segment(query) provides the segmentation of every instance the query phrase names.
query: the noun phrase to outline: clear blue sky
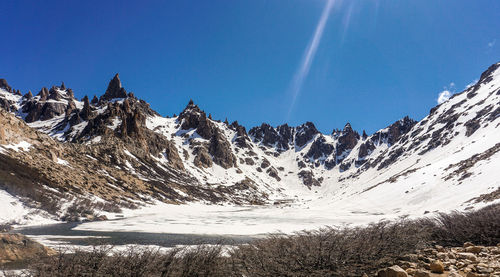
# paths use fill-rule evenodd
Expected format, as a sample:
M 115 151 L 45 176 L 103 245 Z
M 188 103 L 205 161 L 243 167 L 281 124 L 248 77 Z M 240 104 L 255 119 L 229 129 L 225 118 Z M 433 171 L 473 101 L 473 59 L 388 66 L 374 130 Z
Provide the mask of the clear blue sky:
M 6 78 L 10 85 L 26 93 L 29 89 L 36 93 L 43 87 L 64 82 L 75 91 L 77 97 L 100 95 L 105 91 L 108 82 L 118 71 L 126 90 L 151 103 L 152 107 L 163 115 L 178 114 L 191 98 L 215 118 L 237 120 L 248 128 L 265 122 L 275 125 L 287 122 L 293 126 L 312 120 L 321 131 L 328 133 L 349 121 L 355 130 L 373 132 L 406 115 L 416 119 L 422 119 L 435 104 L 439 93 L 445 89 L 460 91 L 491 64 L 500 61 L 500 0 L 449 1 L 385 1 L 381 0 L 335 1 L 325 24 L 323 32 L 299 90 L 294 88 L 306 52 L 327 2 L 323 0 L 250 0 L 106 1 L 21 1 L 2 1 L 0 23 L 2 38 L 0 45 L 0 78 Z

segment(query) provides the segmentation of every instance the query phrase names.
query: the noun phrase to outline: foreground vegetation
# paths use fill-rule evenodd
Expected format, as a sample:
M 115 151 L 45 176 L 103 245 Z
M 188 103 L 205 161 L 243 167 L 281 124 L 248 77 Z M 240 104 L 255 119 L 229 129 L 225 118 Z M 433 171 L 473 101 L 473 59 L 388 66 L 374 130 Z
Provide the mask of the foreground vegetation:
M 358 228 L 330 228 L 284 236 L 275 235 L 227 250 L 222 246 L 200 246 L 193 248 L 177 248 L 165 253 L 154 249 L 130 250 L 115 253 L 108 248 L 97 248 L 90 252 L 78 251 L 70 256 L 64 253 L 31 261 L 29 269 L 22 273 L 26 276 L 213 276 L 361 276 L 365 273 L 371 276 L 380 268 L 393 265 L 398 258 L 424 248 L 438 244 L 442 246 L 460 246 L 467 242 L 485 246 L 498 244 L 500 240 L 500 205 L 493 205 L 477 211 L 462 213 L 441 214 L 437 217 L 414 220 L 402 219 L 395 222 L 381 222 Z

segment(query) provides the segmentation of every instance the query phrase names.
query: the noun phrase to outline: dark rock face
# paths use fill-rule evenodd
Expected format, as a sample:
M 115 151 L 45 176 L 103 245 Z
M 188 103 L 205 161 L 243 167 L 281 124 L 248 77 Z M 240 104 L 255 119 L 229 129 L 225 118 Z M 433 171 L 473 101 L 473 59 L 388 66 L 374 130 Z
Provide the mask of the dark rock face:
M 100 102 L 107 101 L 117 98 L 125 98 L 127 97 L 127 93 L 125 89 L 122 86 L 118 73 L 114 76 L 114 77 L 110 82 L 106 91 L 105 94 L 100 97 Z
M 310 148 L 306 155 L 306 156 L 310 157 L 315 160 L 321 157 L 327 157 L 332 154 L 334 150 L 334 146 L 330 144 L 327 143 L 325 137 L 321 135 L 312 143 Z
M 287 124 L 284 124 L 277 127 L 277 131 L 279 135 L 280 139 L 278 141 L 277 145 L 278 149 L 283 150 L 288 150 L 290 145 L 293 141 L 295 130 Z
M 29 123 L 39 120 L 47 120 L 66 113 L 67 107 L 64 103 L 50 102 L 43 102 L 29 101 L 22 107 L 22 112 L 27 114 L 25 121 Z
M 365 158 L 367 156 L 376 148 L 374 144 L 371 140 L 367 140 L 369 141 L 366 141 L 360 145 L 358 154 L 358 158 L 361 159 Z
M 338 138 L 338 142 L 336 147 L 336 151 L 337 161 L 342 161 L 347 152 L 351 150 L 355 147 L 357 143 L 360 138 L 359 134 L 355 131 L 354 131 L 349 123 L 347 123 Z
M 40 101 L 46 101 L 48 99 L 49 93 L 48 89 L 45 87 L 44 86 L 38 94 L 39 97 L 40 95 Z
M 203 146 L 197 146 L 193 151 L 194 156 L 195 154 L 194 165 L 201 168 L 207 168 L 212 166 L 213 164 L 212 159 L 207 149 Z
M 279 135 L 277 131 L 271 126 L 269 124 L 263 123 L 262 122 L 261 126 L 250 129 L 249 133 L 253 138 L 254 142 L 259 142 L 264 145 L 268 147 L 272 147 L 279 139 Z
M 181 127 L 183 130 L 196 129 L 196 131 L 202 138 L 206 139 L 210 139 L 214 135 L 214 131 L 215 127 L 207 118 L 205 112 L 200 109 L 191 99 L 188 104 L 181 114 L 180 114 L 178 118 L 181 123 Z
M 84 104 L 84 106 L 82 110 L 80 112 L 80 117 L 84 120 L 89 120 L 90 116 L 92 111 L 91 110 L 88 96 L 84 96 L 83 100 Z
M 230 143 L 226 139 L 222 133 L 216 128 L 214 134 L 210 140 L 209 148 L 209 152 L 213 157 L 213 161 L 217 164 L 226 169 L 231 167 L 236 166 L 236 158 L 232 152 Z
M 29 100 L 33 98 L 33 95 L 31 91 L 27 91 L 29 92 L 23 97 L 28 100 Z
M 266 172 L 269 176 L 275 179 L 279 182 L 282 179 L 279 176 L 278 171 L 273 167 L 269 167 Z
M 12 93 L 12 89 L 7 82 L 6 79 L 0 79 L 0 88 Z
M 298 174 L 299 177 L 301 178 L 304 185 L 311 189 L 312 186 L 320 186 L 323 180 L 323 178 L 319 178 L 319 179 L 314 178 L 314 173 L 313 175 L 312 171 L 305 170 L 301 170 Z
M 236 135 L 234 139 L 234 143 L 235 142 L 237 146 L 244 148 L 250 148 L 250 140 L 247 134 L 246 130 L 244 126 L 239 125 L 237 121 L 235 121 L 229 126 L 232 130 L 236 131 Z
M 95 94 L 91 102 L 89 102 L 93 105 L 97 105 L 99 101 L 99 100 Z
M 312 122 L 305 122 L 307 123 L 301 125 L 296 128 L 295 140 L 295 144 L 299 147 L 303 147 L 306 143 L 313 139 L 314 136 L 319 133 L 315 126 Z

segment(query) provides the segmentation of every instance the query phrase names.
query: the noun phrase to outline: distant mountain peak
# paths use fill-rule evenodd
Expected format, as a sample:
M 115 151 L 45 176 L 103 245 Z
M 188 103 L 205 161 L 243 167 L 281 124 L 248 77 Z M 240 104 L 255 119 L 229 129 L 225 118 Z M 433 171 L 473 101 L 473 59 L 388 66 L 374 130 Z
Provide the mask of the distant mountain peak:
M 126 90 L 122 87 L 121 81 L 117 72 L 116 74 L 111 80 L 108 85 L 108 87 L 105 93 L 100 97 L 100 101 L 108 101 L 112 99 L 119 98 L 126 98 L 127 94 Z

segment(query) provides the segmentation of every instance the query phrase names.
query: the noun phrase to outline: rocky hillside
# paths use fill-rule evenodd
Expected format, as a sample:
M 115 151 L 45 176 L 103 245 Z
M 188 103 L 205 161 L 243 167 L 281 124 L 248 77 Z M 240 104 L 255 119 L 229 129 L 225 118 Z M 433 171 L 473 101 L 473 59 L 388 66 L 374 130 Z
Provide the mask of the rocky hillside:
M 335 129 L 324 135 L 310 122 L 293 127 L 286 124 L 274 127 L 266 123 L 248 130 L 236 121 L 231 123 L 215 120 L 191 100 L 178 116 L 164 117 L 150 108 L 149 104 L 126 91 L 117 74 L 112 79 L 103 95 L 76 99 L 72 90 L 63 84 L 42 89 L 35 96 L 30 92 L 24 94 L 10 87 L 6 80 L 0 78 L 0 119 L 2 123 L 0 133 L 0 186 L 12 194 L 43 201 L 30 190 L 50 191 L 56 198 L 65 195 L 91 198 L 123 205 L 155 199 L 163 202 L 180 203 L 199 201 L 214 203 L 254 204 L 293 202 L 340 206 L 355 213 L 356 207 L 370 205 L 375 213 L 383 202 L 385 211 L 401 212 L 401 206 L 414 213 L 463 207 L 479 202 L 494 201 L 500 194 L 500 174 L 494 167 L 500 163 L 500 62 L 486 70 L 475 85 L 456 95 L 446 102 L 431 109 L 429 115 L 419 121 L 405 117 L 372 134 L 357 133 L 348 122 L 342 130 Z

